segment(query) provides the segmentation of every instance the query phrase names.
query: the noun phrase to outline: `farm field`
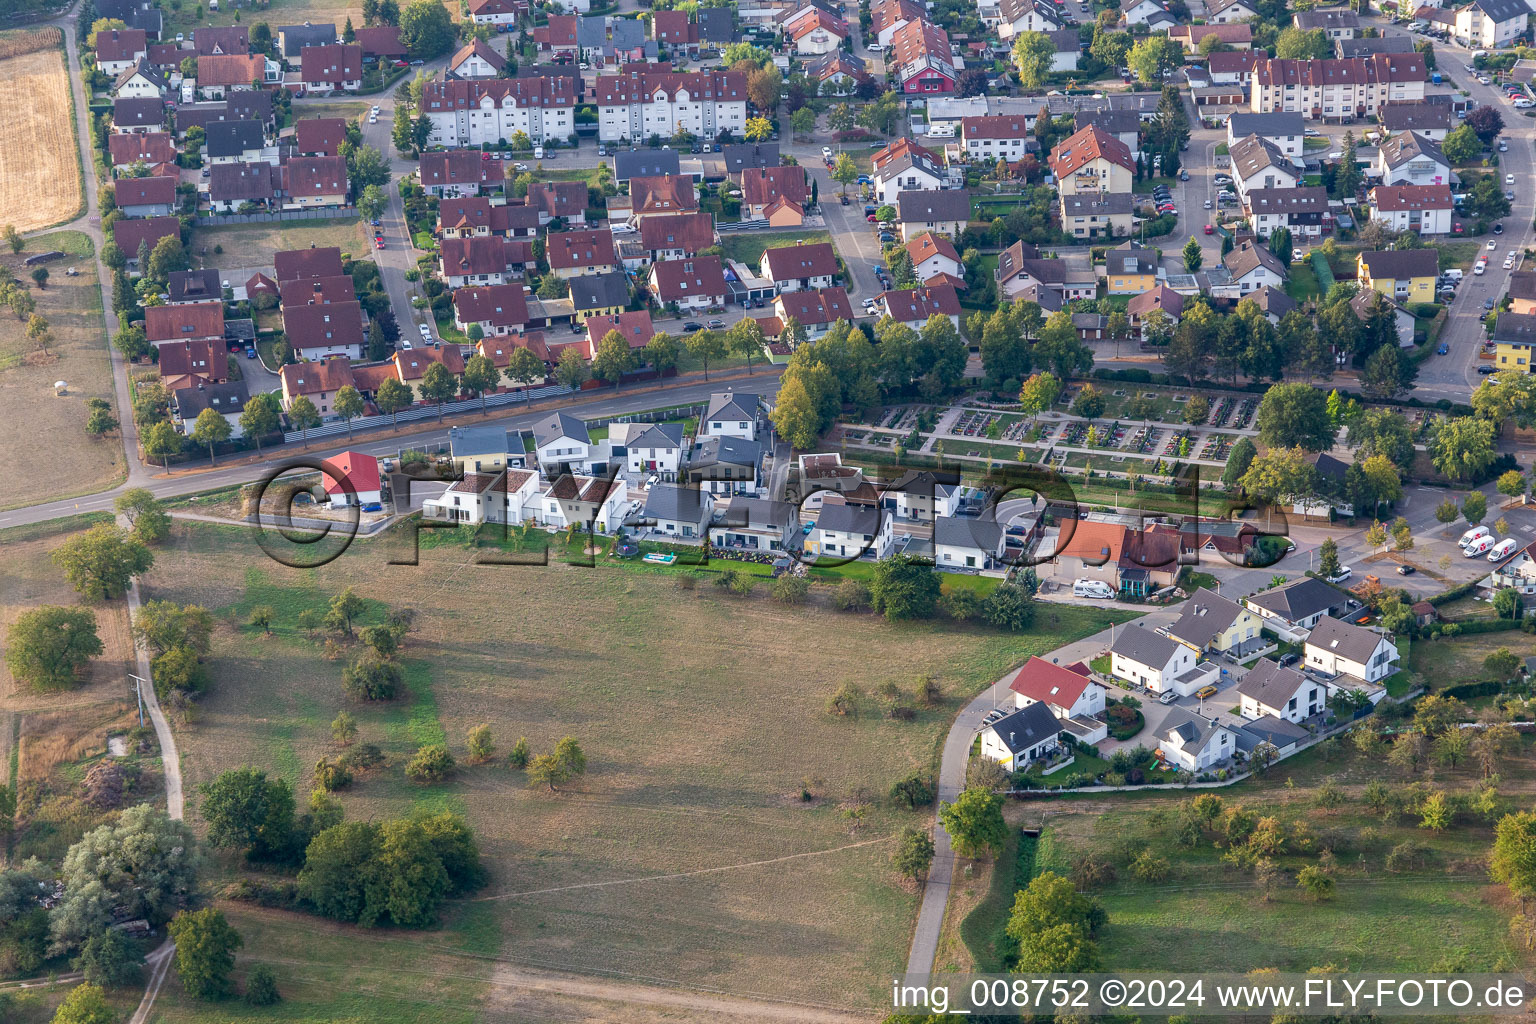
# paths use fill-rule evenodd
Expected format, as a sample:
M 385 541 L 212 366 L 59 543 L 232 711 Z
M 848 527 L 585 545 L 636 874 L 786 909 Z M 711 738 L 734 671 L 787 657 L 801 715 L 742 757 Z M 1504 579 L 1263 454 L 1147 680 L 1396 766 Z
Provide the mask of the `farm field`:
M 263 20 L 272 27 L 275 39 L 279 25 L 310 23 L 314 24 L 331 23 L 337 25 L 338 37 L 345 21 L 350 17 L 356 27 L 363 27 L 362 6 L 358 0 L 267 0 L 256 12 L 242 11 L 242 16 L 248 25 Z M 184 3 L 178 10 L 167 4 L 164 9 L 165 29 L 171 33 L 184 32 L 189 38 L 193 29 L 200 26 L 224 26 L 236 23 L 234 5 L 228 5 L 221 11 L 202 10 L 198 5 Z M 460 20 L 460 10 L 458 4 L 445 4 L 455 20 Z
M 13 224 L 20 232 L 34 230 L 73 218 L 81 209 L 82 195 L 69 80 L 62 58 L 61 41 L 57 28 L 0 35 L 0 55 L 29 45 L 47 45 L 42 49 L 0 59 L 0 77 L 9 85 L 0 98 L 0 224 Z
M 203 266 L 217 267 L 222 270 L 242 270 L 272 267 L 274 252 L 315 247 L 339 247 L 344 254 L 360 255 L 370 251 L 357 217 L 331 220 L 281 222 L 198 228 L 194 229 L 190 251 Z
M 674 576 L 610 568 L 473 566 L 467 549 L 423 546 L 420 566 L 389 566 L 385 541 L 368 542 L 320 570 L 289 569 L 264 558 L 245 530 L 179 525 L 146 581 L 146 597 L 201 602 L 217 613 L 213 686 L 192 723 L 178 729 L 188 792 L 228 766 L 249 762 L 291 779 L 301 794 L 310 788 L 310 766 L 332 751 L 326 725 L 345 706 L 357 717 L 362 741 L 379 743 L 389 762 L 340 795 L 350 819 L 377 818 L 418 807 L 462 810 L 476 829 L 492 876 L 484 891 L 447 914 L 444 925 L 516 962 L 623 978 L 705 985 L 740 994 L 780 992 L 787 976 L 806 1001 L 874 1006 L 881 996 L 881 977 L 904 961 L 916 899 L 888 870 L 889 836 L 923 817 L 891 808 L 883 799 L 893 780 L 930 765 L 957 702 L 1026 657 L 1103 627 L 1102 610 L 1042 608 L 1038 632 L 1015 636 L 936 622 L 894 626 L 874 617 L 771 604 L 763 594 L 736 600 L 704 582 L 696 592 L 678 588 Z M 417 621 L 403 656 L 409 694 L 387 705 L 354 705 L 341 694 L 340 667 L 296 627 L 300 616 L 350 584 L 372 602 L 370 621 L 390 607 L 412 607 Z M 447 786 L 421 788 L 403 779 L 402 762 L 422 743 L 443 742 L 462 759 L 467 728 L 487 722 L 502 752 L 523 735 L 538 754 L 568 733 L 581 740 L 590 762 L 586 776 L 555 794 L 533 789 L 503 761 L 463 768 Z M 909 688 L 919 672 L 941 679 L 947 699 L 904 724 L 883 715 L 872 691 L 887 678 Z M 865 693 L 857 716 L 828 716 L 824 702 L 846 680 Z M 274 609 L 276 633 L 267 638 L 244 624 L 257 604 Z M 844 813 L 869 801 L 861 819 Z
M 67 230 L 31 239 L 19 257 L 6 251 L 0 259 L 33 294 L 39 314 L 49 322 L 54 341 L 45 354 L 26 337 L 24 324 L 8 308 L 0 309 L 0 403 L 8 414 L 0 418 L 0 473 L 9 482 L 0 501 L 8 508 L 71 495 L 92 493 L 113 486 L 126 472 L 121 441 L 114 433 L 98 440 L 85 434 L 86 399 L 99 398 L 114 402 L 111 366 L 92 245 L 87 235 Z M 46 288 L 36 288 L 22 263 L 28 255 L 52 250 L 66 251 L 66 257 L 50 263 Z M 34 442 L 39 435 L 50 437 L 52 457 L 70 467 L 69 473 L 40 472 Z M 66 395 L 55 395 L 54 384 L 61 379 L 69 384 Z M 71 265 L 80 272 L 75 276 L 65 275 Z

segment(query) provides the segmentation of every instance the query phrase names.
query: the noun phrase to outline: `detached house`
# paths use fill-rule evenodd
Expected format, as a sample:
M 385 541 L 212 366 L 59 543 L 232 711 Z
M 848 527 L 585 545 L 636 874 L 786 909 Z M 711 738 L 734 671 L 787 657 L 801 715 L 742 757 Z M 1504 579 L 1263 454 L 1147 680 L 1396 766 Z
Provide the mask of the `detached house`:
M 176 188 L 179 180 L 171 175 L 139 178 L 118 178 L 113 185 L 116 207 L 125 217 L 132 218 L 165 216 L 173 213 L 176 207 Z
M 304 47 L 301 54 L 301 78 L 307 93 L 355 92 L 361 88 L 363 55 L 362 47 L 356 44 L 333 44 Z
M 687 481 L 712 494 L 719 495 L 754 495 L 758 493 L 764 452 L 762 444 L 754 440 L 729 436 L 714 436 L 699 439 L 695 444 L 685 466 Z
M 915 278 L 924 285 L 942 283 L 959 288 L 965 288 L 965 269 L 952 243 L 947 239 L 926 230 L 905 245 L 912 262 Z
M 1434 301 L 1435 287 L 1439 274 L 1438 254 L 1435 249 L 1397 250 L 1360 253 L 1357 259 L 1357 279 L 1362 290 L 1373 289 L 1401 303 L 1429 303 Z
M 1304 32 L 1322 30 L 1330 41 L 1342 39 L 1354 39 L 1360 28 L 1360 18 L 1354 11 L 1346 9 L 1316 9 L 1296 12 L 1293 16 L 1293 26 Z
M 1326 710 L 1327 686 L 1310 678 L 1291 668 L 1282 667 L 1273 659 L 1261 658 L 1247 673 L 1236 688 L 1240 698 L 1240 712 L 1243 718 L 1254 721 L 1267 715 L 1296 724 Z
M 152 66 L 145 60 L 141 59 L 133 65 L 120 72 L 114 80 L 111 92 L 114 99 L 134 98 L 163 99 L 170 93 L 169 81 L 158 69 Z
M 780 293 L 805 289 L 822 289 L 831 287 L 840 274 L 838 259 L 831 244 L 823 242 L 766 248 L 760 260 L 759 270 L 762 277 L 774 282 L 776 291 Z
M 723 547 L 762 551 L 780 551 L 788 548 L 798 525 L 796 506 L 789 503 L 749 497 L 736 497 L 731 500 L 724 525 L 717 527 L 713 541 Z
M 197 57 L 197 90 L 204 98 L 213 99 L 223 98 L 231 92 L 256 89 L 261 84 L 270 84 L 275 77 L 280 81 L 275 63 L 269 70 L 267 58 L 260 54 L 227 54 L 223 55 L 206 55 Z
M 780 165 L 768 167 L 749 167 L 742 170 L 740 175 L 742 188 L 742 211 L 746 220 L 768 220 L 768 210 L 776 204 L 790 203 L 802 218 L 809 203 L 809 189 L 804 168 L 797 166 Z
M 507 284 L 512 279 L 507 260 L 507 240 L 494 236 L 472 236 L 468 237 L 444 237 L 439 244 L 439 272 L 448 286 L 456 290 L 472 286 L 493 285 L 514 288 L 521 292 L 523 286 Z
M 1308 669 L 1330 677 L 1346 676 L 1376 684 L 1396 671 L 1399 653 L 1389 637 L 1368 628 L 1357 626 L 1324 616 L 1312 630 L 1304 643 L 1304 663 Z M 1334 685 L 1348 685 L 1348 681 L 1339 681 Z
M 903 191 L 897 195 L 896 203 L 902 239 L 909 243 L 926 232 L 957 239 L 970 221 L 970 195 L 962 190 L 944 190 L 940 191 Z
M 958 321 L 961 310 L 957 293 L 954 289 L 946 284 L 935 287 L 922 287 L 884 292 L 876 300 L 884 314 L 916 330 L 921 330 L 931 316 L 945 316 L 958 328 Z
M 342 118 L 304 118 L 296 121 L 294 127 L 294 144 L 297 156 L 311 157 L 338 155 L 340 143 L 347 138 L 347 121 Z
M 474 40 L 460 50 L 450 59 L 447 70 L 450 76 L 461 79 L 497 78 L 507 66 L 507 58 L 482 40 Z
M 889 556 L 893 546 L 893 525 L 891 517 L 874 508 L 861 505 L 825 503 L 805 544 L 807 554 L 840 559 L 870 558 L 879 560 Z
M 661 483 L 649 487 L 642 515 L 654 532 L 673 537 L 691 540 L 704 538 L 708 532 L 714 501 L 710 494 L 694 488 Z
M 816 6 L 807 6 L 785 19 L 780 27 L 787 42 L 792 45 L 795 53 L 804 56 L 818 56 L 836 51 L 850 35 L 849 26 L 844 20 Z
M 1244 604 L 1264 620 L 1264 625 L 1282 634 L 1290 634 L 1285 639 L 1293 639 L 1316 625 L 1323 617 L 1341 613 L 1346 606 L 1347 598 L 1331 585 L 1313 577 L 1301 577 L 1283 586 L 1258 593 L 1244 599 Z
M 734 437 L 754 440 L 756 436 L 758 414 L 762 398 L 757 394 L 741 392 L 720 392 L 711 395 L 704 415 L 699 422 L 699 434 L 701 438 L 713 436 Z
M 346 160 L 340 156 L 330 157 L 291 158 L 283 168 L 286 174 L 285 195 L 281 202 L 283 209 L 300 209 L 345 206 L 350 188 Z
M 366 348 L 363 314 L 359 302 L 351 301 L 326 304 L 285 306 L 282 311 L 284 330 L 288 343 L 295 352 L 304 358 L 317 359 L 338 355 L 360 360 Z
M 482 154 L 472 149 L 422 152 L 418 173 L 420 184 L 425 192 L 440 199 L 474 197 L 501 185 L 503 180 L 501 162 L 482 160 Z
M 711 213 L 695 212 L 675 215 L 646 217 L 639 225 L 640 241 L 651 261 L 679 259 L 697 255 L 699 251 L 714 245 L 715 232 Z
M 140 29 L 127 28 L 123 29 L 104 29 L 96 34 L 96 65 L 104 74 L 114 77 L 135 66 L 147 56 L 147 33 Z
M 1220 680 L 1220 669 L 1213 663 L 1199 663 L 1197 653 L 1188 646 L 1170 637 L 1131 623 L 1121 631 L 1110 648 L 1112 676 L 1128 683 L 1145 687 L 1156 693 L 1172 692 L 1182 697 L 1190 696 L 1205 686 Z
M 979 571 L 995 567 L 1004 556 L 1006 538 L 1003 528 L 995 519 L 940 515 L 933 518 L 933 555 L 936 567 L 943 570 L 972 570 Z
M 552 232 L 546 238 L 546 258 L 552 272 L 557 276 L 566 280 L 583 275 L 613 272 L 620 268 L 613 234 L 606 229 Z M 722 274 L 720 294 L 724 293 Z
M 1093 192 L 1131 193 L 1135 166 L 1128 147 L 1117 138 L 1096 125 L 1089 125 L 1053 148 L 1048 162 L 1062 196 Z
M 1169 636 L 1187 646 L 1197 654 L 1210 652 L 1239 654 L 1244 645 L 1259 636 L 1261 625 L 1260 619 L 1248 609 L 1201 587 L 1185 602 L 1181 616 L 1166 629 Z
M 454 325 L 461 331 L 467 332 L 472 325 L 479 325 L 485 337 L 502 337 L 520 332 L 529 320 L 525 290 L 522 284 L 513 283 L 474 287 L 460 287 L 453 293 Z
M 934 191 L 945 187 L 946 177 L 943 164 L 938 155 L 904 137 L 879 150 L 872 159 L 871 177 L 875 194 L 881 203 L 894 204 L 902 191 Z
M 1227 141 L 1230 148 L 1250 136 L 1256 136 L 1273 146 L 1285 158 L 1298 159 L 1303 157 L 1305 130 L 1305 120 L 1300 112 L 1254 113 L 1239 112 L 1231 115 L 1227 123 Z
M 679 213 L 695 212 L 698 208 L 698 199 L 691 177 L 680 175 L 634 177 L 630 179 L 631 217 L 637 224 L 649 217 L 675 215 Z
M 1229 153 L 1231 172 L 1239 196 L 1244 197 L 1253 190 L 1293 189 L 1299 182 L 1299 170 L 1289 157 L 1265 137 L 1251 134 L 1231 146 Z
M 1381 175 L 1381 183 L 1385 185 L 1416 185 L 1449 184 L 1454 180 L 1449 161 L 1443 154 L 1438 143 L 1416 132 L 1405 132 L 1387 139 L 1379 148 L 1376 168 Z
M 1267 287 L 1277 289 L 1283 288 L 1289 271 L 1266 247 L 1258 245 L 1250 240 L 1246 240 L 1223 258 L 1223 265 L 1230 278 L 1223 297 L 1240 297 Z
M 1005 771 L 1014 772 L 1027 770 L 1029 766 L 1054 754 L 1060 747 L 1063 724 L 1041 704 L 1031 704 L 995 721 L 982 732 L 980 751 L 982 755 L 999 763 Z
M 1023 709 L 1035 704 L 1043 704 L 1065 729 L 1079 742 L 1092 745 L 1108 737 L 1107 726 L 1099 717 L 1104 713 L 1106 688 L 1089 677 L 1038 657 L 1032 657 L 1019 669 L 1008 688 L 1014 693 L 1016 707 Z
M 1230 758 L 1237 749 L 1236 733 L 1213 719 L 1208 719 L 1180 707 L 1171 707 L 1156 734 L 1157 746 L 1168 762 L 1186 771 L 1201 772 L 1211 769 Z
M 701 256 L 653 264 L 650 276 L 650 290 L 662 306 L 674 305 L 683 312 L 723 307 L 728 292 L 721 260 L 719 256 Z
M 807 342 L 820 339 L 840 320 L 852 324 L 855 314 L 844 289 L 838 286 L 819 289 L 809 288 L 788 290 L 780 293 L 774 300 L 775 317 L 778 321 L 778 330 L 773 332 L 776 337 L 792 317 L 804 330 Z

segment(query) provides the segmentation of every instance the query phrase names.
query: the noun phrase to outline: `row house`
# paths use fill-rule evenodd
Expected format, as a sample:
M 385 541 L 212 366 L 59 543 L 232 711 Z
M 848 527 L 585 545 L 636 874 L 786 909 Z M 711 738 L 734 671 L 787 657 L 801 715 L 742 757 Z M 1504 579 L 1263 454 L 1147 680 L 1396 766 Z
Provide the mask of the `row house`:
M 723 133 L 743 134 L 747 118 L 746 75 L 733 71 L 703 71 L 688 73 L 635 72 L 599 77 L 594 97 L 599 117 L 599 138 L 606 142 L 645 140 L 654 136 L 669 138 L 682 131 L 700 138 L 714 138 Z
M 488 196 L 441 200 L 438 206 L 437 233 L 442 238 L 458 237 L 493 236 L 511 239 L 523 238 L 532 239 L 537 235 L 541 226 L 539 209 L 525 203 L 492 204 Z
M 701 256 L 680 260 L 667 261 L 653 264 L 650 276 L 650 288 L 657 301 L 665 306 L 675 306 L 684 312 L 723 307 L 728 293 L 722 262 L 719 256 Z
M 835 251 L 830 243 L 821 242 L 768 248 L 764 250 L 758 268 L 762 277 L 774 283 L 776 293 L 791 292 L 804 289 L 822 289 L 831 287 L 841 272 Z
M 1250 109 L 1257 113 L 1298 112 L 1309 118 L 1375 117 L 1383 103 L 1423 99 L 1428 75 L 1423 55 L 1379 53 L 1368 57 L 1341 59 L 1336 58 L 1304 60 L 1282 59 L 1261 60 L 1255 67 L 1250 94 Z
M 430 120 L 429 146 L 453 148 L 505 143 L 520 131 L 536 143 L 568 138 L 575 130 L 576 81 L 570 77 L 531 77 L 510 79 L 432 81 L 424 87 L 421 110 Z
M 912 0 L 881 0 L 871 4 L 871 27 L 866 39 L 872 36 L 881 47 L 889 47 L 895 33 L 908 22 L 927 20 L 927 11 L 923 5 Z

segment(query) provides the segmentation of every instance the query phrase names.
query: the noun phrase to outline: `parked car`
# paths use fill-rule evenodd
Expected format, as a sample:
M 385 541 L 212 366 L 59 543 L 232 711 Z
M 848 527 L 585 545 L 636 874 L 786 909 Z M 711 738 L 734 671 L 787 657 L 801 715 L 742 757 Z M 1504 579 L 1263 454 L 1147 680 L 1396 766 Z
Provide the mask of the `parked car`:
M 846 206 L 850 204 L 850 201 L 848 195 L 841 195 L 840 198 L 840 205 Z
M 1207 685 L 1196 692 L 1195 696 L 1203 700 L 1215 696 L 1218 692 L 1218 687 L 1214 685 Z
M 1169 690 L 1162 693 L 1158 698 L 1159 703 L 1166 705 L 1174 703 L 1178 699 L 1178 695 L 1175 691 Z
M 1438 355 L 1444 355 L 1448 354 L 1448 347 L 1446 343 L 1440 343 L 1438 350 Z
M 1405 564 L 1401 564 L 1397 566 L 1396 572 L 1400 575 L 1404 576 L 1413 575 L 1416 571 L 1416 566 Z
M 1335 584 L 1342 583 L 1351 577 L 1352 573 L 1352 568 L 1346 565 L 1340 567 L 1338 573 L 1332 576 L 1327 577 L 1327 582 Z
M 1486 365 L 1481 365 L 1477 367 L 1477 373 L 1480 375 L 1487 376 L 1496 372 L 1494 367 Z
M 1209 235 L 1213 235 L 1215 230 L 1212 224 L 1208 223 L 1204 225 L 1204 234 Z

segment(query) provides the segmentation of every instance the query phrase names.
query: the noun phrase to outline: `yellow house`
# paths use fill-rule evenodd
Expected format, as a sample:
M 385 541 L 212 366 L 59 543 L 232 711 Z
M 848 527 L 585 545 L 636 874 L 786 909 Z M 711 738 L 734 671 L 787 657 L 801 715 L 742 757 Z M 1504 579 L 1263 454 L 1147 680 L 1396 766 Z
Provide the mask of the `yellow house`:
M 1132 191 L 1135 163 L 1128 146 L 1117 137 L 1094 125 L 1088 125 L 1055 147 L 1049 159 L 1051 170 L 1057 181 L 1060 194 L 1064 196 L 1090 192 L 1128 194 Z
M 616 271 L 573 278 L 570 283 L 570 295 L 574 309 L 574 322 L 581 323 L 591 316 L 617 316 L 626 308 L 630 297 L 626 278 L 623 272 Z
M 1531 372 L 1536 348 L 1536 315 L 1528 313 L 1502 312 L 1497 317 L 1493 338 L 1495 345 L 1495 367 L 1501 371 Z
M 1511 300 L 1513 312 L 1521 314 L 1536 313 L 1536 271 L 1516 271 L 1510 274 L 1508 289 L 1508 296 Z
M 1434 248 L 1425 249 L 1366 252 L 1359 254 L 1357 265 L 1357 279 L 1362 289 L 1370 288 L 1383 293 L 1401 304 L 1430 303 L 1435 300 L 1435 287 L 1439 272 L 1438 253 Z
M 1241 645 L 1260 636 L 1262 620 L 1245 607 L 1200 587 L 1185 603 L 1181 617 L 1168 627 L 1169 637 L 1193 649 L 1198 653 L 1219 652 L 1233 652 Z
M 1105 276 L 1108 295 L 1138 295 L 1150 291 L 1157 286 L 1157 262 L 1153 251 L 1134 241 L 1127 241 L 1105 253 Z

